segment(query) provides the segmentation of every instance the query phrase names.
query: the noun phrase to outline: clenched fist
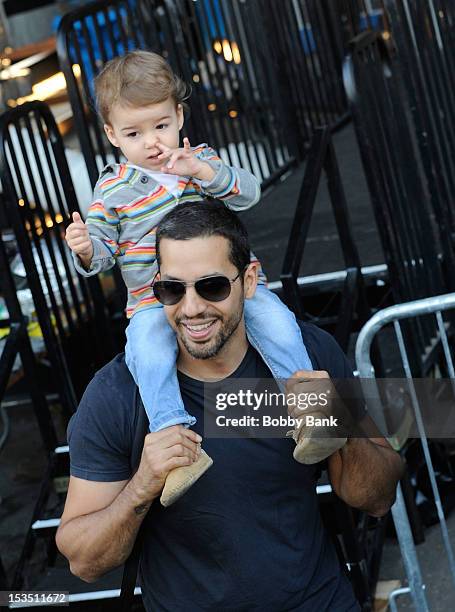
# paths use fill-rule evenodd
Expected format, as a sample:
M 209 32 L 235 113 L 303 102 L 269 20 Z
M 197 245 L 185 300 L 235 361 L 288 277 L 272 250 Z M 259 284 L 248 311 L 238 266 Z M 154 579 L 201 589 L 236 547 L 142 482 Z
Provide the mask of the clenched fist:
M 91 262 L 93 255 L 93 246 L 87 226 L 83 221 L 79 213 L 75 212 L 72 215 L 73 222 L 68 226 L 65 237 L 69 247 L 77 255 L 78 255 L 82 263 L 86 268 L 90 267 Z
M 168 427 L 157 432 L 150 433 L 145 436 L 143 449 L 139 467 L 132 480 L 134 490 L 142 503 L 150 503 L 158 496 L 162 489 L 167 476 L 171 470 L 184 466 L 189 466 L 199 458 L 201 450 L 200 445 L 202 438 L 195 432 L 180 425 Z

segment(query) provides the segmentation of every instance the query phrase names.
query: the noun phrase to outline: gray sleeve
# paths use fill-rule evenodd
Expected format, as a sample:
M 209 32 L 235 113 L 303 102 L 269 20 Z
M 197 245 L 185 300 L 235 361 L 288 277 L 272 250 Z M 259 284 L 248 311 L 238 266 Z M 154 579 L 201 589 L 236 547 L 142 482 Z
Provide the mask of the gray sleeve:
M 72 255 L 75 268 L 82 276 L 89 277 L 110 269 L 115 265 L 115 258 L 103 242 L 102 240 L 91 235 L 92 245 L 93 243 L 94 252 L 89 270 L 87 270 L 83 267 L 78 255 L 72 252 Z
M 89 209 L 87 217 L 85 222 L 88 227 L 93 246 L 94 251 L 89 271 L 82 266 L 78 256 L 73 253 L 73 259 L 76 270 L 82 275 L 86 277 L 92 276 L 113 267 L 119 252 L 119 237 L 120 223 L 118 215 L 115 210 L 108 209 L 105 205 L 101 191 L 97 184 L 94 191 L 94 200 Z
M 246 170 L 229 166 L 223 162 L 212 148 L 206 147 L 198 155 L 200 159 L 208 163 L 215 170 L 215 175 L 210 182 L 194 180 L 200 187 L 203 193 L 224 201 L 227 207 L 236 211 L 241 211 L 246 210 L 258 203 L 261 195 L 260 186 L 256 177 Z

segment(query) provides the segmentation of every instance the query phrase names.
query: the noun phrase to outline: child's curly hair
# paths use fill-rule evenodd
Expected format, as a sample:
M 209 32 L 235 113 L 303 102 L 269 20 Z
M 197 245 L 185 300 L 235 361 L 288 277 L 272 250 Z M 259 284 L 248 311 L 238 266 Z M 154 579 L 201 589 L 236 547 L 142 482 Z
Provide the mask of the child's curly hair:
M 95 89 L 97 109 L 104 123 L 109 123 L 109 112 L 112 106 L 119 103 L 136 107 L 140 107 L 163 102 L 169 98 L 173 99 L 176 105 L 180 104 L 185 107 L 184 101 L 190 96 L 190 88 L 178 76 L 174 74 L 170 66 L 162 56 L 149 51 L 137 50 L 108 61 L 95 79 Z

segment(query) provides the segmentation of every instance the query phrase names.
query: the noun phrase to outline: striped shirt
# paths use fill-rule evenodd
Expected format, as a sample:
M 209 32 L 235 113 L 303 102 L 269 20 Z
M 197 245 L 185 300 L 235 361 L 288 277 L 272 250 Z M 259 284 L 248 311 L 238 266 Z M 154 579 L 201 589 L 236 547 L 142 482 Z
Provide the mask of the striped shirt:
M 85 270 L 77 256 L 73 254 L 76 269 L 84 276 L 90 276 L 109 269 L 117 262 L 128 291 L 127 314 L 128 319 L 137 311 L 160 306 L 153 293 L 151 283 L 157 271 L 155 240 L 156 227 L 165 214 L 181 203 L 200 200 L 207 195 L 223 200 L 228 208 L 236 211 L 247 210 L 260 200 L 260 187 L 256 178 L 247 171 L 227 166 L 206 143 L 192 148 L 199 158 L 209 163 L 216 173 L 209 183 L 190 177 L 179 177 L 177 190 L 171 193 L 149 173 L 127 163 L 109 164 L 102 170 L 94 191 L 94 200 L 89 209 L 86 221 L 94 250 L 90 270 Z M 253 254 L 252 261 L 256 261 Z

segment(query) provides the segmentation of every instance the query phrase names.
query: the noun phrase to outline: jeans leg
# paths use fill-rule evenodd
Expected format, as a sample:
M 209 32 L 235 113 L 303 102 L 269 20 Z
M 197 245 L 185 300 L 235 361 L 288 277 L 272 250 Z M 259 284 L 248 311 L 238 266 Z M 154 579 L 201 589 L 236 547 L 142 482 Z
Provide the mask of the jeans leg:
M 157 431 L 175 424 L 193 425 L 196 419 L 187 412 L 183 404 L 177 377 L 176 360 L 178 355 L 176 336 L 169 324 L 162 308 L 153 308 L 133 315 L 126 331 L 127 341 L 125 352 L 126 363 L 139 389 L 141 396 L 150 424 L 150 431 Z
M 294 314 L 284 305 L 278 297 L 262 285 L 258 285 L 254 298 L 245 301 L 245 320 L 248 337 L 251 343 L 258 351 L 271 371 L 275 379 L 288 379 L 298 370 L 314 370 L 303 340 L 302 335 Z

